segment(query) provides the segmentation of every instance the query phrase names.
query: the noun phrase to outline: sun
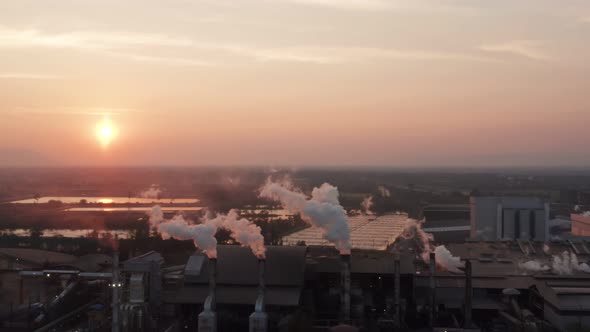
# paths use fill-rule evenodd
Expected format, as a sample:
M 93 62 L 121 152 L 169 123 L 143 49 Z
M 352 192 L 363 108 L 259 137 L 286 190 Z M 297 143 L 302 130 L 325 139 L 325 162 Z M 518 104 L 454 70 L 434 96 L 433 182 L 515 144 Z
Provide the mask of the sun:
M 110 145 L 114 139 L 116 135 L 116 128 L 109 122 L 103 122 L 97 126 L 97 137 L 99 141 L 103 147 L 106 147 Z

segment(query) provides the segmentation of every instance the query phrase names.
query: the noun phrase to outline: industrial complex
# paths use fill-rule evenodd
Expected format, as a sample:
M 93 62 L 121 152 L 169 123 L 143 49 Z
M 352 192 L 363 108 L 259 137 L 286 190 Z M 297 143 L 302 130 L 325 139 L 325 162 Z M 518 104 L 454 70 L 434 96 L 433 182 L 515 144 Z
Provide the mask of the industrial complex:
M 446 240 L 444 246 L 425 242 L 421 234 L 427 234 L 429 221 L 414 223 L 412 233 L 408 229 L 408 215 L 402 214 L 350 216 L 349 220 L 351 251 L 342 253 L 313 226 L 284 237 L 281 245 L 267 246 L 264 258 L 258 257 L 246 246 L 217 245 L 215 258 L 198 248 L 193 253 L 167 261 L 163 252 L 151 251 L 119 261 L 118 254 L 81 257 L 23 249 L 1 249 L 0 256 L 3 272 L 3 286 L 11 282 L 12 314 L 1 317 L 4 328 L 46 331 L 396 331 L 414 330 L 447 331 L 580 331 L 590 326 L 590 242 L 587 237 L 571 235 L 568 239 L 550 238 L 548 222 L 548 204 L 543 200 L 520 198 L 479 197 L 471 199 L 469 230 L 459 229 L 467 235 L 459 241 Z M 435 206 L 426 211 L 426 215 L 451 212 L 451 220 L 465 220 L 464 206 Z

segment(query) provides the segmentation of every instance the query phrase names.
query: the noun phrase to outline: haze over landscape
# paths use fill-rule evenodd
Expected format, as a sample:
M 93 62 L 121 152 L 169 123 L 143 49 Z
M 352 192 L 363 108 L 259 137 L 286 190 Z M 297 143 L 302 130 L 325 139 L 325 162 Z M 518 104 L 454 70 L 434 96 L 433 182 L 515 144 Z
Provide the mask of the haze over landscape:
M 589 166 L 587 125 L 590 119 L 590 101 L 587 96 L 590 79 L 590 5 L 589 1 L 513 1 L 421 0 L 417 1 L 355 0 L 316 0 L 174 1 L 162 6 L 158 1 L 45 1 L 1 1 L 0 6 L 0 144 L 1 166 L 256 165 L 495 166 Z

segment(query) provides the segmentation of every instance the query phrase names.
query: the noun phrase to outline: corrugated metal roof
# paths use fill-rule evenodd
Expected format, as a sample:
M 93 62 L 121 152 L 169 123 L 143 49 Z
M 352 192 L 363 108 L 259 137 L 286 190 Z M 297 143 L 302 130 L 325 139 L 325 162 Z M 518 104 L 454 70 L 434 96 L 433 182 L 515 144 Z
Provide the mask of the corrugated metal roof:
M 266 254 L 265 275 L 265 281 L 268 286 L 299 286 L 303 285 L 304 280 L 306 247 L 272 246 L 268 246 Z M 218 255 L 217 264 L 217 285 L 249 285 L 254 286 L 258 285 L 258 259 L 254 256 L 249 248 L 227 245 L 219 245 L 217 248 Z M 205 260 L 201 273 L 190 280 L 190 283 L 203 284 L 208 284 L 208 274 L 209 265 L 208 260 Z M 195 255 L 202 255 L 199 251 Z

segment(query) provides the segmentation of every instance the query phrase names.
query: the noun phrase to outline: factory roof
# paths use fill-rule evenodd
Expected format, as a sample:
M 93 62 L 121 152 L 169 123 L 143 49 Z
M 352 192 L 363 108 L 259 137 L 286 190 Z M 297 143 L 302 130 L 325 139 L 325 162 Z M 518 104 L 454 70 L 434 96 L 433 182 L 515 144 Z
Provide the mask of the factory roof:
M 370 215 L 361 215 L 349 217 L 350 236 L 350 241 L 353 248 L 363 249 L 386 250 L 402 232 L 408 218 L 407 214 L 389 214 L 380 216 Z M 322 230 L 314 227 L 310 227 L 282 238 L 284 245 L 297 245 L 303 242 L 307 245 L 328 246 L 333 245 L 323 238 Z
M 394 274 L 394 255 L 387 251 L 365 250 L 358 249 L 352 251 L 350 258 L 351 273 L 366 274 Z M 332 247 L 310 246 L 308 250 L 307 261 L 310 272 L 321 273 L 340 273 L 341 269 L 340 255 L 337 250 Z M 400 261 L 400 273 L 405 274 L 414 274 L 414 256 L 406 254 L 404 255 L 399 255 Z
M 305 268 L 305 256 L 307 248 L 299 246 L 268 246 L 266 254 L 265 271 L 265 281 L 267 286 L 289 286 L 298 287 L 303 285 L 303 279 Z M 218 254 L 217 263 L 217 285 L 230 285 L 234 286 L 239 285 L 254 286 L 258 286 L 258 259 L 254 256 L 249 248 L 237 246 L 226 245 L 218 245 L 217 250 Z M 201 260 L 192 258 L 189 259 L 191 275 L 190 279 L 185 277 L 185 282 L 195 284 L 208 284 L 209 268 L 209 263 L 207 259 Z M 202 253 L 198 250 L 195 255 L 202 257 Z M 199 269 L 198 264 L 202 264 Z
M 238 246 L 218 245 L 217 250 L 216 302 L 220 304 L 254 304 L 258 294 L 259 278 L 259 261 L 248 248 Z M 300 246 L 267 246 L 264 277 L 266 286 L 265 295 L 265 301 L 267 305 L 287 306 L 297 306 L 304 283 L 305 259 L 307 248 Z M 204 303 L 209 291 L 209 273 L 210 263 L 201 251 L 197 251 L 188 260 L 183 271 L 184 275 L 184 285 L 168 289 L 163 292 L 164 301 L 170 303 Z

